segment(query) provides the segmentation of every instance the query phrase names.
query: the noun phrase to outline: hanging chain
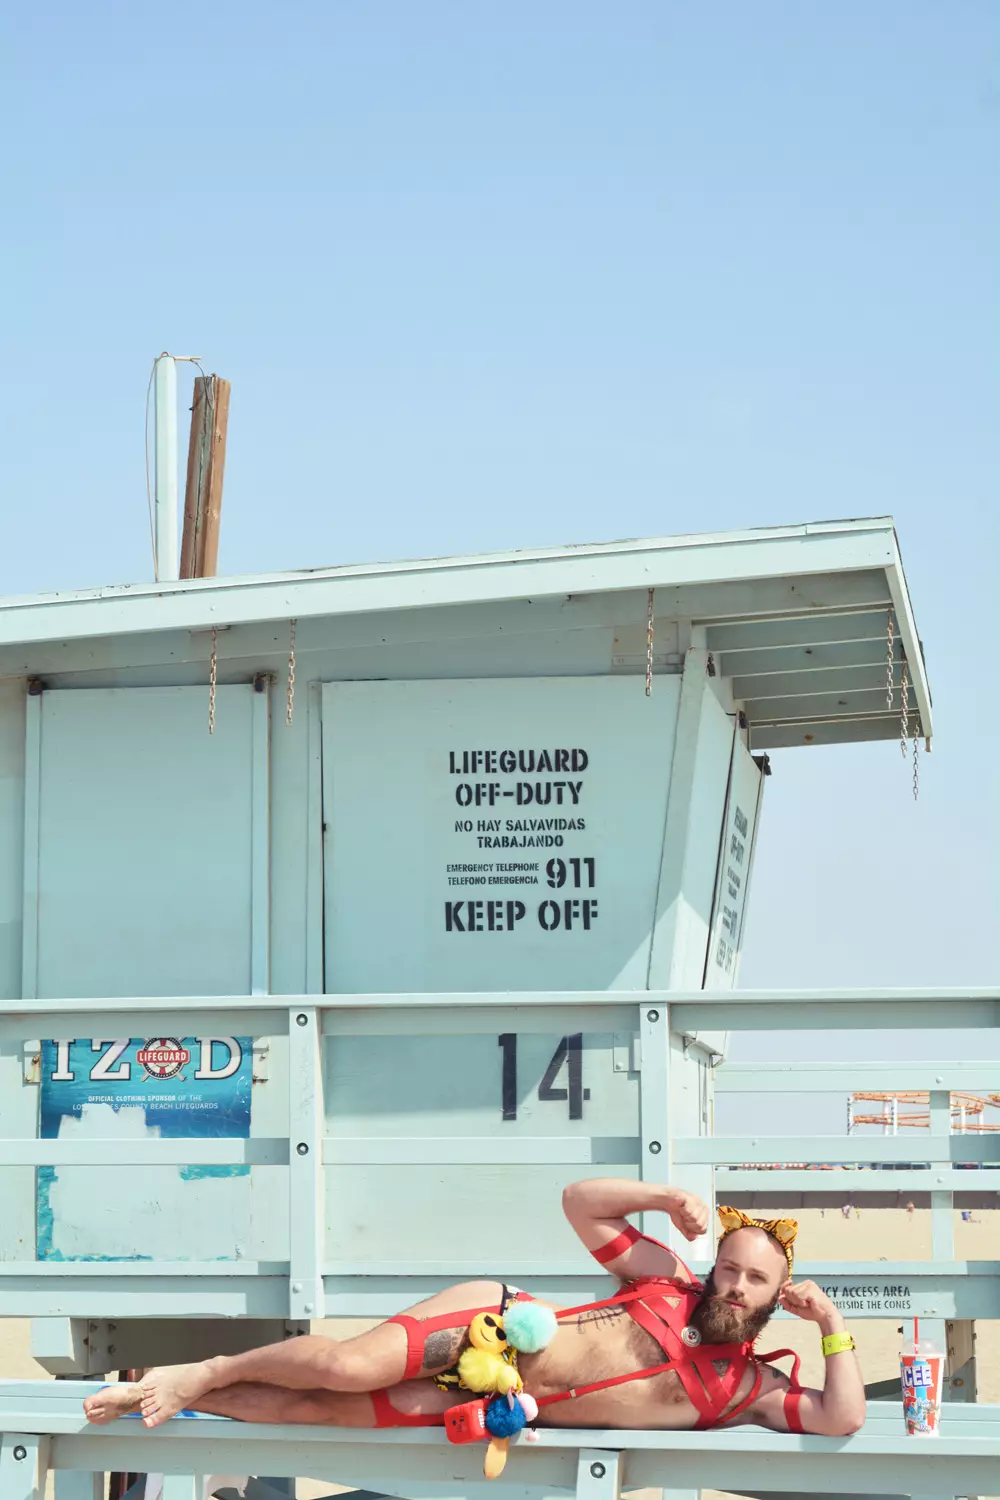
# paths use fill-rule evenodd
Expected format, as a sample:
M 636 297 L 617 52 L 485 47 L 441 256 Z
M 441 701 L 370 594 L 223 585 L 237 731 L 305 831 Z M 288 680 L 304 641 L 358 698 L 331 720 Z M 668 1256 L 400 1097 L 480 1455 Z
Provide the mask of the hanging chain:
M 654 640 L 654 606 L 655 590 L 651 587 L 648 591 L 647 606 L 647 641 L 645 687 L 645 693 L 647 697 L 651 696 L 652 688 Z
M 293 722 L 295 690 L 295 675 L 296 659 L 295 655 L 296 641 L 296 629 L 297 621 L 293 618 L 290 622 L 290 650 L 289 654 L 286 699 L 286 711 L 285 722 L 287 727 L 291 727 Z
M 210 664 L 208 726 L 210 735 L 214 735 L 216 718 L 217 664 L 217 645 L 218 631 L 214 626 L 211 633 L 212 638 Z
M 905 761 L 907 754 L 907 740 L 910 735 L 909 681 L 908 664 L 904 655 L 901 666 L 900 737 L 900 752 Z M 893 693 L 894 619 L 890 606 L 887 623 L 886 690 L 887 711 L 891 714 Z M 920 723 L 919 714 L 915 714 L 912 733 L 913 745 L 912 788 L 914 801 L 919 799 L 919 753 Z

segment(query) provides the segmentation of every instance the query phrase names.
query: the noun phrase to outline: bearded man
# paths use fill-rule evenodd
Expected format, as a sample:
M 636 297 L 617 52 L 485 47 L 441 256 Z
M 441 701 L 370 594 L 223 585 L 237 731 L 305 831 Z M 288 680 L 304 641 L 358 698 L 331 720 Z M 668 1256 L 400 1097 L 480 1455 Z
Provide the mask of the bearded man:
M 662 1211 L 689 1242 L 707 1232 L 708 1208 L 693 1193 L 667 1186 L 604 1178 L 570 1185 L 563 1194 L 564 1213 L 584 1245 L 620 1284 L 607 1299 L 572 1309 L 554 1308 L 556 1333 L 545 1349 L 516 1357 L 523 1388 L 537 1401 L 539 1426 L 684 1430 L 751 1423 L 773 1429 L 838 1436 L 855 1432 L 865 1420 L 865 1393 L 853 1340 L 833 1302 L 812 1282 L 791 1282 L 795 1221 L 756 1221 L 737 1210 L 721 1208 L 722 1232 L 714 1267 L 702 1286 L 673 1251 L 629 1225 L 627 1215 Z M 326 1424 L 345 1427 L 442 1426 L 445 1411 L 461 1400 L 456 1371 L 472 1319 L 483 1312 L 496 1316 L 529 1294 L 492 1280 L 455 1285 L 368 1331 L 344 1342 L 313 1334 L 238 1355 L 150 1370 L 138 1384 L 110 1387 L 85 1402 L 87 1419 L 98 1424 L 140 1409 L 147 1427 L 156 1427 L 184 1409 L 254 1422 Z M 778 1307 L 817 1326 L 826 1358 L 823 1390 L 800 1387 L 797 1355 L 790 1379 L 771 1365 L 790 1350 L 760 1356 L 754 1344 Z

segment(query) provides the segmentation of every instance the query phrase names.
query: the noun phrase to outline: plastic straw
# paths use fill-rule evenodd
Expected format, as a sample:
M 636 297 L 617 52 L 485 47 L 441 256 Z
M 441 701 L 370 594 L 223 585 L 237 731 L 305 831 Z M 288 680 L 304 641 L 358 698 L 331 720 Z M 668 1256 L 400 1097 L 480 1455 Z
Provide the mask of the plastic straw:
M 919 1320 L 915 1315 L 914 1320 L 914 1352 L 916 1355 L 919 1351 Z

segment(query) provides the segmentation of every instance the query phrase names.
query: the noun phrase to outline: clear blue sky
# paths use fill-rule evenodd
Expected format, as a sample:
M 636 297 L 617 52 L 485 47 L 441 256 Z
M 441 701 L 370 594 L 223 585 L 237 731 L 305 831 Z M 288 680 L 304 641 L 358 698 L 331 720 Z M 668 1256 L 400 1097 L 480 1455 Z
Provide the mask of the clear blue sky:
M 6 148 L 0 593 L 145 579 L 151 574 L 143 472 L 143 409 L 150 358 L 161 349 L 197 354 L 234 383 L 220 569 L 229 572 L 894 513 L 935 689 L 938 737 L 917 809 L 893 745 L 782 753 L 769 786 L 743 983 L 982 983 L 997 979 L 1000 719 L 991 668 L 997 632 L 1000 280 L 1000 11 L 992 0 L 844 0 L 823 4 L 696 0 L 303 0 L 146 4 L 56 1 L 7 9 L 0 92 Z

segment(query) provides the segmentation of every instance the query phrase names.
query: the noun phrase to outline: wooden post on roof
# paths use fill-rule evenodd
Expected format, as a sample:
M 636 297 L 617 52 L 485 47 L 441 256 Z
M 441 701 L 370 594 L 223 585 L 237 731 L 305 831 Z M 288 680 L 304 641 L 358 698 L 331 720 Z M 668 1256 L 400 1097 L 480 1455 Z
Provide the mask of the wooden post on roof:
M 180 570 L 180 578 L 212 577 L 216 575 L 230 392 L 230 383 L 214 374 L 195 378 L 189 446 Z

